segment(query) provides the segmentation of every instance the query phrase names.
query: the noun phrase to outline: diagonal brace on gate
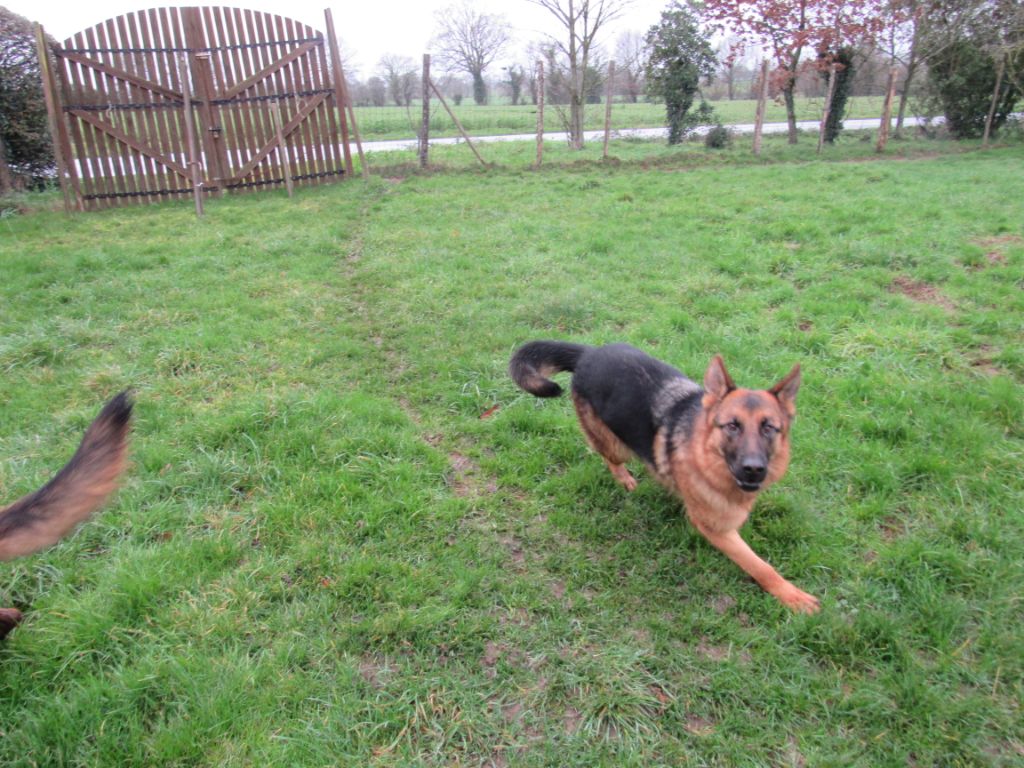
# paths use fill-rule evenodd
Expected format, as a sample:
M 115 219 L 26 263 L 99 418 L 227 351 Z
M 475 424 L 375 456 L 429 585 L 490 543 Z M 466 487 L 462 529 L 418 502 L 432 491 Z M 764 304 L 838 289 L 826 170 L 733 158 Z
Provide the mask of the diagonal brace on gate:
M 280 145 L 276 134 L 259 149 L 255 155 L 226 182 L 228 185 L 238 183 L 244 177 L 251 173 L 254 168 Z M 295 114 L 281 130 L 281 141 L 298 128 L 308 115 L 327 99 L 328 94 L 320 94 L 311 100 Z
M 226 91 L 219 98 L 220 100 L 231 99 L 239 95 L 256 84 L 287 66 L 297 59 L 313 50 L 320 43 L 316 42 L 307 42 L 291 51 L 277 61 Z
M 140 77 L 120 68 L 95 60 L 83 55 L 67 51 L 61 51 L 58 55 L 68 60 L 93 69 L 120 80 L 128 82 L 134 85 L 157 94 L 179 101 L 183 98 L 182 93 L 168 88 L 150 80 Z
M 112 124 L 87 111 L 70 108 L 69 113 L 84 121 L 89 123 L 111 137 L 143 154 L 156 160 L 185 178 L 189 178 L 189 173 L 185 167 L 168 157 L 145 142 L 132 137 Z

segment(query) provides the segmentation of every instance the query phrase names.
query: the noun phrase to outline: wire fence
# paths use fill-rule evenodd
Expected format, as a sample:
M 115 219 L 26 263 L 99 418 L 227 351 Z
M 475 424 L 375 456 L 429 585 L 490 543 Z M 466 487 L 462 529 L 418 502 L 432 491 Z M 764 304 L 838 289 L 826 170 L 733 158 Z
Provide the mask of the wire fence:
M 532 104 L 507 104 L 479 105 L 464 102 L 457 106 L 448 100 L 449 106 L 469 135 L 475 137 L 506 135 L 534 136 L 537 128 L 537 106 Z M 416 99 L 407 106 L 355 106 L 354 111 L 363 141 L 411 140 L 418 138 L 422 117 L 422 100 Z M 626 102 L 613 99 L 611 111 L 611 130 L 664 128 L 667 124 L 664 104 L 656 102 Z M 752 99 L 723 100 L 709 102 L 714 110 L 714 120 L 726 125 L 754 123 L 757 102 Z M 459 132 L 452 118 L 437 99 L 430 99 L 430 137 L 437 138 L 458 136 Z M 846 118 L 878 118 L 884 97 L 878 96 L 850 98 Z M 566 131 L 567 106 L 547 104 L 544 110 L 545 133 Z M 823 98 L 800 98 L 798 104 L 798 120 L 815 120 L 820 118 L 824 102 Z M 603 103 L 586 104 L 584 129 L 590 131 L 604 129 L 605 107 Z M 769 101 L 765 122 L 784 122 L 786 118 L 784 105 Z
M 537 128 L 537 106 L 532 104 L 499 104 L 477 105 L 473 103 L 456 105 L 449 100 L 448 104 L 466 131 L 473 136 L 489 136 L 509 134 L 534 134 Z M 418 136 L 422 119 L 422 100 L 416 99 L 407 106 L 356 106 L 354 110 L 363 141 L 375 141 L 412 139 Z M 656 128 L 665 125 L 665 113 L 663 104 L 641 102 L 635 103 L 613 102 L 612 117 L 612 130 L 634 128 Z M 437 99 L 430 99 L 430 136 L 435 137 L 457 136 L 458 129 L 452 118 Z M 545 107 L 544 131 L 563 131 L 566 127 L 567 106 L 550 104 Z M 604 106 L 600 104 L 588 104 L 585 113 L 585 130 L 597 130 L 604 127 Z

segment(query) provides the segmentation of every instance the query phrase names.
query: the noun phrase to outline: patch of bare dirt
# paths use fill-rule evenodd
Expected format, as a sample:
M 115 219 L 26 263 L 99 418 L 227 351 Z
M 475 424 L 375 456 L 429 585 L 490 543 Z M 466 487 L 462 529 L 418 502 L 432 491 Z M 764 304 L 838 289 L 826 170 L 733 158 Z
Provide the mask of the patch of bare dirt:
M 899 517 L 891 515 L 880 521 L 879 526 L 880 533 L 884 541 L 890 542 L 902 537 L 906 532 L 905 526 Z
M 915 280 L 906 276 L 901 275 L 896 277 L 890 285 L 889 290 L 894 293 L 899 293 L 917 302 L 941 307 L 948 311 L 956 310 L 956 305 L 937 288 L 929 283 Z
M 367 654 L 362 656 L 359 663 L 359 673 L 362 679 L 374 688 L 381 688 L 383 684 L 382 678 L 387 675 L 389 671 L 389 667 L 386 660 L 376 656 Z
M 1002 374 L 1004 372 L 990 359 L 984 358 L 980 358 L 971 362 L 972 368 L 988 376 L 997 376 Z
M 454 450 L 449 456 L 451 471 L 448 479 L 448 483 L 456 497 L 463 498 L 484 493 L 492 494 L 498 491 L 497 483 L 492 479 L 481 479 L 480 474 L 480 468 L 474 460 Z
M 563 715 L 563 726 L 565 733 L 570 735 L 576 733 L 582 723 L 583 719 L 582 713 L 574 707 L 569 706 L 565 711 Z
M 487 642 L 482 660 L 483 665 L 487 667 L 494 667 L 505 651 L 505 646 L 494 642 Z
M 726 661 L 734 656 L 743 663 L 749 663 L 751 660 L 751 654 L 746 649 L 734 650 L 732 646 L 710 643 L 707 638 L 701 637 L 696 646 L 696 652 L 703 657 L 710 660 L 718 662 Z
M 722 615 L 730 611 L 736 604 L 736 599 L 728 595 L 720 595 L 712 598 L 712 608 L 717 614 Z
M 800 751 L 796 739 L 790 735 L 787 741 L 787 745 L 785 751 L 786 765 L 796 768 L 805 768 L 807 761 L 805 757 Z
M 516 537 L 512 535 L 505 535 L 499 538 L 500 543 L 509 553 L 515 570 L 520 572 L 525 570 L 526 566 L 526 555 L 521 541 Z
M 711 734 L 714 730 L 715 724 L 712 720 L 696 715 L 688 714 L 686 718 L 685 730 L 694 735 L 701 736 L 705 736 Z
M 523 627 L 527 627 L 531 626 L 532 622 L 529 612 L 526 608 L 520 607 L 507 611 L 503 610 L 497 613 L 497 619 L 500 626 L 505 627 L 510 626 Z
M 984 344 L 978 347 L 979 356 L 972 360 L 970 364 L 972 368 L 986 375 L 991 376 L 1001 375 L 1003 372 L 994 362 L 991 356 L 994 350 L 991 345 Z
M 994 266 L 1006 263 L 1007 259 L 1006 251 L 1011 247 L 1024 244 L 1024 237 L 1014 234 L 1007 234 L 1003 235 L 983 238 L 974 241 L 986 251 L 986 258 L 989 264 Z

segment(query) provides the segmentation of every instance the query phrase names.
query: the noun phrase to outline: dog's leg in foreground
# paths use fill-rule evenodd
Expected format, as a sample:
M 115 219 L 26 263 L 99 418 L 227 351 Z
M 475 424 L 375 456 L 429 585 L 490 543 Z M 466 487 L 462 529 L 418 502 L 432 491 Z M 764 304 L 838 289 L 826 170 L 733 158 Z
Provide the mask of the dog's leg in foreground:
M 521 346 L 510 360 L 509 374 L 520 387 L 538 397 L 555 397 L 563 390 L 548 377 L 563 370 L 572 372 L 572 398 L 585 440 L 602 457 L 614 478 L 630 492 L 638 485 L 624 464 L 636 455 L 658 481 L 684 501 L 689 519 L 709 543 L 721 551 L 782 603 L 797 612 L 813 613 L 819 609 L 818 599 L 792 585 L 754 552 L 739 534 L 760 492 L 785 475 L 789 459 L 789 431 L 796 412 L 795 399 L 800 383 L 799 365 L 770 390 L 753 390 L 736 387 L 719 356 L 714 357 L 705 373 L 703 389 L 674 368 L 630 346 L 618 343 L 598 348 L 554 341 L 534 341 Z
M 27 555 L 54 544 L 101 507 L 117 486 L 127 461 L 127 437 L 130 425 L 132 402 L 127 392 L 122 392 L 109 401 L 86 431 L 77 451 L 65 466 L 42 488 L 27 495 L 0 511 L 0 561 Z M 13 609 L 0 609 L 0 640 L 10 632 L 22 618 L 21 613 Z
M 815 613 L 821 608 L 817 598 L 801 590 L 783 577 L 769 564 L 758 556 L 736 530 L 719 533 L 710 530 L 695 522 L 699 531 L 710 543 L 733 561 L 757 582 L 766 591 L 792 610 L 804 613 Z

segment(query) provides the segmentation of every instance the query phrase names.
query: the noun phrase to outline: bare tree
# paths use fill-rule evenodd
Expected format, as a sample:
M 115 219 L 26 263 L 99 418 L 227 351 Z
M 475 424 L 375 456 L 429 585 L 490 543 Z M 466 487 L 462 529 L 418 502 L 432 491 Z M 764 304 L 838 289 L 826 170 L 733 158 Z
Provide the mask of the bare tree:
M 351 82 L 355 82 L 361 79 L 361 72 L 358 60 L 358 51 L 345 40 L 339 36 L 335 38 L 340 56 L 342 68 L 346 79 Z M 328 67 L 333 69 L 333 64 L 328 60 Z
M 487 102 L 487 91 L 484 72 L 503 51 L 511 36 L 511 27 L 503 16 L 484 13 L 475 8 L 468 0 L 464 0 L 459 4 L 442 9 L 435 14 L 438 30 L 433 39 L 431 46 L 436 52 L 436 59 L 441 66 L 450 70 L 466 72 L 472 77 L 474 101 L 479 105 Z
M 555 47 L 567 59 L 569 95 L 569 113 L 568 130 L 571 146 L 576 149 L 584 147 L 583 118 L 588 84 L 586 75 L 590 66 L 596 37 L 606 24 L 619 17 L 630 4 L 632 0 L 526 0 L 543 8 L 556 17 L 562 26 L 565 37 L 559 38 L 552 37 Z
M 734 35 L 726 34 L 721 39 L 715 51 L 719 61 L 719 71 L 721 79 L 725 84 L 727 97 L 730 101 L 736 99 L 736 85 L 737 75 L 743 68 L 744 52 L 740 45 L 740 40 Z
M 416 93 L 417 77 L 416 66 L 410 58 L 393 54 L 385 54 L 380 60 L 379 64 L 381 75 L 387 86 L 388 92 L 397 106 L 409 106 Z
M 644 65 L 645 57 L 643 36 L 638 32 L 632 30 L 621 33 L 616 41 L 615 51 L 616 79 L 621 94 L 631 103 L 636 103 L 639 97 L 644 91 Z
M 367 104 L 376 107 L 384 107 L 387 102 L 387 83 L 382 77 L 375 75 L 367 79 L 367 82 L 357 85 L 357 98 L 360 104 Z
M 527 82 L 528 73 L 522 66 L 514 64 L 503 68 L 507 75 L 507 80 L 503 81 L 503 85 L 507 88 L 513 106 L 518 105 L 523 93 L 524 86 Z

